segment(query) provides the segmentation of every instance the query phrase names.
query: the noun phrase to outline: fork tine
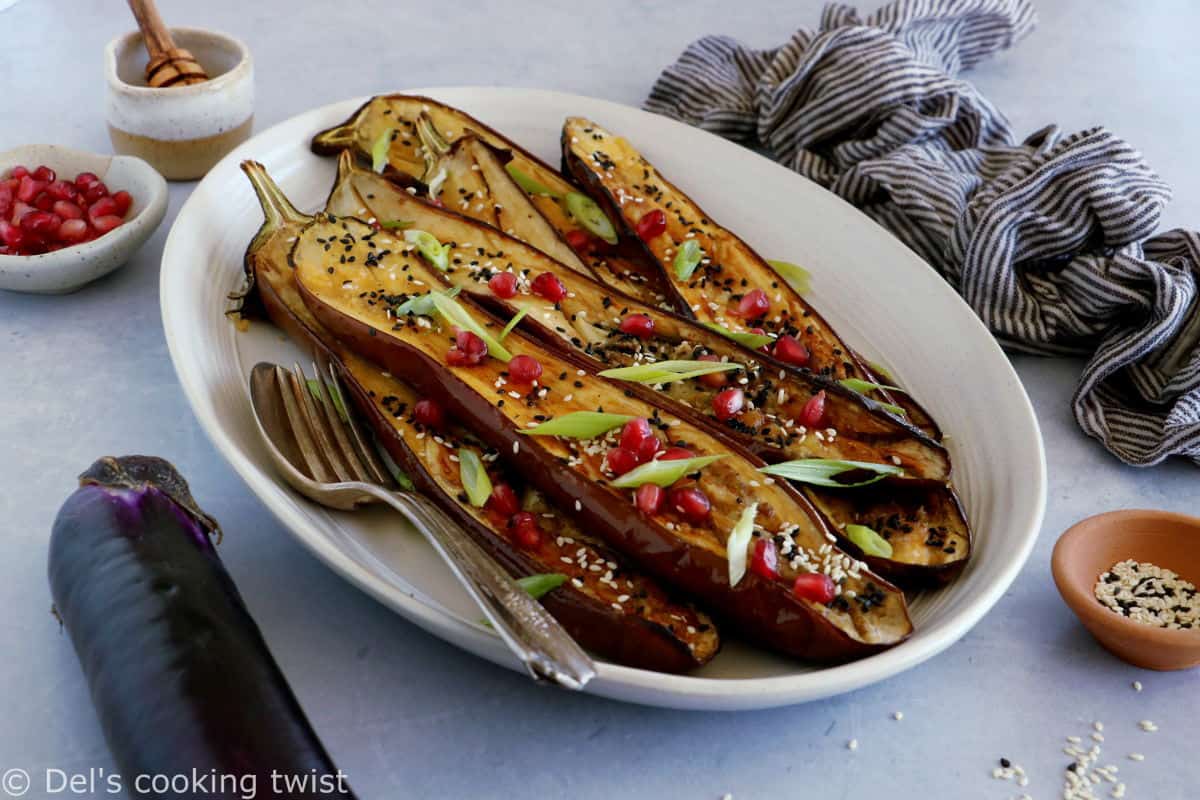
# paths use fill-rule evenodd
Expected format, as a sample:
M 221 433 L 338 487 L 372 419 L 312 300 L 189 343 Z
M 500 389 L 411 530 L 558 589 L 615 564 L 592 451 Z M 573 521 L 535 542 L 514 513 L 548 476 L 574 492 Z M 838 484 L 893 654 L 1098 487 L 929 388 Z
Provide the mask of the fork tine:
M 288 424 L 312 479 L 322 483 L 332 482 L 334 479 L 324 460 L 320 457 L 318 448 L 312 437 L 311 430 L 297 399 L 297 389 L 295 376 L 279 365 L 274 367 L 278 392 L 282 400 Z
M 395 481 L 389 470 L 385 467 L 375 450 L 372 442 L 364 437 L 348 407 L 345 426 L 350 432 L 350 437 L 359 456 L 376 483 L 386 487 L 391 487 L 395 486 Z M 322 381 L 327 381 L 334 391 L 346 402 L 346 395 L 341 386 L 334 365 L 330 362 L 327 366 L 327 371 L 321 374 Z
M 370 482 L 375 479 L 364 466 L 347 435 L 346 424 L 343 420 L 338 404 L 333 401 L 334 396 L 340 398 L 345 414 L 349 417 L 349 408 L 344 406 L 346 400 L 339 390 L 330 387 L 321 368 L 314 361 L 313 365 L 315 378 L 313 384 L 318 397 L 316 404 L 322 408 L 320 414 L 339 451 L 343 461 L 354 480 Z
M 329 426 L 323 423 L 321 412 L 318 407 L 303 369 L 299 364 L 295 364 L 293 370 L 299 395 L 299 403 L 316 441 L 320 448 L 320 454 L 329 465 L 337 480 L 342 482 L 354 479 L 341 454 L 334 445 L 329 432 Z

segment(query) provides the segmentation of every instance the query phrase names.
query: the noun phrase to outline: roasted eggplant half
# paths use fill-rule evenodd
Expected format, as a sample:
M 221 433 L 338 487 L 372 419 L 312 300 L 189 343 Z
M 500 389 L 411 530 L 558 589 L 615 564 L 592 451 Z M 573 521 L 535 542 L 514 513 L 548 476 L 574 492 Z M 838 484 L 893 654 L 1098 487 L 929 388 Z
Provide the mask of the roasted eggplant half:
M 872 368 L 852 350 L 788 280 L 731 231 L 714 221 L 695 201 L 665 178 L 629 141 L 582 117 L 567 118 L 562 131 L 563 170 L 591 192 L 611 218 L 618 219 L 658 265 L 678 310 L 701 321 L 740 334 L 758 332 L 795 339 L 801 347 L 789 360 L 835 380 L 857 382 L 885 403 L 902 409 L 910 421 L 938 439 L 941 435 L 933 419 L 904 391 L 885 385 Z
M 620 384 L 598 377 L 576 359 L 510 330 L 468 299 L 440 291 L 440 267 L 476 248 L 472 242 L 441 244 L 423 231 L 409 229 L 401 239 L 356 218 L 320 215 L 300 231 L 289 255 L 299 293 L 315 318 L 350 348 L 441 405 L 559 508 L 573 508 L 575 520 L 658 579 L 691 596 L 745 637 L 777 651 L 813 661 L 836 662 L 863 656 L 903 641 L 912 630 L 902 592 L 836 547 L 836 538 L 810 503 L 790 487 L 759 472 L 764 462 L 687 418 L 664 412 Z
M 480 121 L 459 110 L 424 96 L 398 94 L 373 97 L 342 124 L 315 135 L 310 146 L 317 154 L 330 155 L 349 149 L 377 167 L 376 171 L 401 180 L 421 180 L 435 197 L 441 195 L 448 206 L 461 209 L 464 202 L 480 207 L 482 200 L 458 192 L 462 185 L 444 186 L 438 159 L 445 156 L 460 137 L 469 136 L 512 154 L 506 169 L 521 180 L 522 187 L 515 190 L 528 199 L 554 231 L 561 243 L 552 254 L 573 269 L 583 268 L 626 293 L 652 304 L 666 302 L 666 289 L 655 265 L 635 242 L 619 239 L 612 221 L 606 218 L 593 201 L 546 163 Z M 495 212 L 502 226 L 506 198 L 500 195 L 493 200 L 502 207 Z M 576 254 L 573 259 L 560 252 L 563 246 Z
M 291 243 L 312 219 L 298 212 L 258 163 L 242 164 L 262 207 L 266 220 L 248 249 L 245 260 L 248 282 L 271 321 L 297 341 L 336 365 L 350 398 L 408 481 L 447 512 L 513 575 L 562 574 L 567 581 L 542 598 L 547 608 L 585 648 L 619 663 L 666 672 L 684 672 L 708 662 L 719 649 L 720 637 L 710 618 L 689 604 L 676 601 L 646 575 L 629 567 L 628 560 L 580 528 L 571 515 L 556 507 L 511 469 L 506 456 L 451 422 L 439 405 L 419 405 L 424 398 L 408 385 L 351 352 L 314 318 L 300 299 L 288 257 Z M 484 484 L 493 488 L 486 500 L 473 495 Z M 464 456 L 482 475 L 463 471 Z
M 908 587 L 942 583 L 956 575 L 971 553 L 969 527 L 949 486 L 950 464 L 945 448 L 897 416 L 884 413 L 873 401 L 815 373 L 793 369 L 767 354 L 747 348 L 695 322 L 641 303 L 559 265 L 542 252 L 495 229 L 431 205 L 393 188 L 385 178 L 357 167 L 347 155 L 339 161 L 339 176 L 326 208 L 329 213 L 395 222 L 452 244 L 441 279 L 476 298 L 505 320 L 523 314 L 519 325 L 544 342 L 560 347 L 591 370 L 613 369 L 626 376 L 628 389 L 679 415 L 696 415 L 769 462 L 818 459 L 878 464 L 888 472 L 903 472 L 905 484 L 916 480 L 930 483 L 919 492 L 898 490 L 893 500 L 882 489 L 861 495 L 853 518 L 833 513 L 845 506 L 842 497 L 859 489 L 803 487 L 810 500 L 828 516 L 843 547 L 857 547 L 844 531 L 847 522 L 859 525 L 858 516 L 891 516 L 898 502 L 915 501 L 927 495 L 947 495 L 943 502 L 920 502 L 901 511 L 915 529 L 929 532 L 926 551 L 908 546 L 894 550 L 890 557 L 873 556 L 872 567 L 885 577 Z M 485 183 L 509 181 L 491 148 L 471 148 L 472 160 L 455 165 L 470 176 L 494 176 Z M 655 366 L 664 363 L 704 368 L 703 360 L 736 368 L 684 380 L 663 377 Z M 557 277 L 564 295 L 555 303 L 534 292 L 533 284 L 543 273 Z M 493 279 L 504 273 L 512 286 L 498 295 Z M 742 406 L 734 413 L 720 404 L 731 397 Z M 948 537 L 957 542 L 950 552 L 935 542 Z M 510 211 L 519 216 L 532 209 L 513 206 Z M 817 415 L 811 405 L 819 394 L 821 410 Z M 463 138 L 455 146 L 465 148 L 471 140 Z

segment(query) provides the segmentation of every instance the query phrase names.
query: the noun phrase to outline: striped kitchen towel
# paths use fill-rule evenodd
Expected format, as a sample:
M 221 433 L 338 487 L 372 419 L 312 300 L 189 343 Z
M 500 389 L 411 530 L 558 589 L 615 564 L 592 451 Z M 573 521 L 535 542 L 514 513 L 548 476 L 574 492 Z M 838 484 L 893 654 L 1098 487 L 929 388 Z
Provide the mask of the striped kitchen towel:
M 845 5 L 828 5 L 817 30 L 800 29 L 778 49 L 752 50 L 727 37 L 707 37 L 692 44 L 656 81 L 645 108 L 767 150 L 777 160 L 842 196 L 885 226 L 944 275 L 1006 347 L 1042 355 L 1083 355 L 1088 359 L 1072 403 L 1078 424 L 1125 463 L 1147 466 L 1179 454 L 1200 463 L 1200 316 L 1195 313 L 1200 234 L 1180 229 L 1154 235 L 1170 192 L 1132 146 L 1102 127 L 1062 137 L 1052 125 L 1017 143 L 1004 116 L 957 74 L 999 49 L 1009 47 L 1032 30 L 1036 17 L 1030 0 L 898 0 L 864 19 Z

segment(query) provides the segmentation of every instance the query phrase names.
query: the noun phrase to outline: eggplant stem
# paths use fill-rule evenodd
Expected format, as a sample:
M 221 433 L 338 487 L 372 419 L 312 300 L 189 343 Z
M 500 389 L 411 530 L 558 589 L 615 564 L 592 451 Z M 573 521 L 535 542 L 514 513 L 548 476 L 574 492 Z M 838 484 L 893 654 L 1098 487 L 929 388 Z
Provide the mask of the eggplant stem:
M 241 168 L 250 181 L 265 217 L 265 221 L 260 233 L 272 231 L 289 224 L 304 224 L 312 218 L 300 212 L 284 194 L 276 182 L 271 178 L 266 169 L 261 163 L 247 160 L 241 163 Z

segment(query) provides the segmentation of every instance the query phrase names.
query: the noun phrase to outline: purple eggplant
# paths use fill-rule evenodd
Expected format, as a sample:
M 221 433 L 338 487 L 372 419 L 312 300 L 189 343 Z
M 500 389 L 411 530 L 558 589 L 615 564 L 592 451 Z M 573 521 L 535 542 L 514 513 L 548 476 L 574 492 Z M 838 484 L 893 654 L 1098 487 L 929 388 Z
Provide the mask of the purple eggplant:
M 183 478 L 168 462 L 150 456 L 100 458 L 80 478 L 80 488 L 67 499 L 54 522 L 49 551 L 49 578 L 55 605 L 83 667 L 107 741 L 131 796 L 139 778 L 149 797 L 170 798 L 196 796 L 181 780 L 159 793 L 152 790 L 154 776 L 211 776 L 205 798 L 245 797 L 247 785 L 261 798 L 350 798 L 354 796 L 312 729 L 215 550 L 212 538 L 220 535 L 217 523 L 196 505 Z

